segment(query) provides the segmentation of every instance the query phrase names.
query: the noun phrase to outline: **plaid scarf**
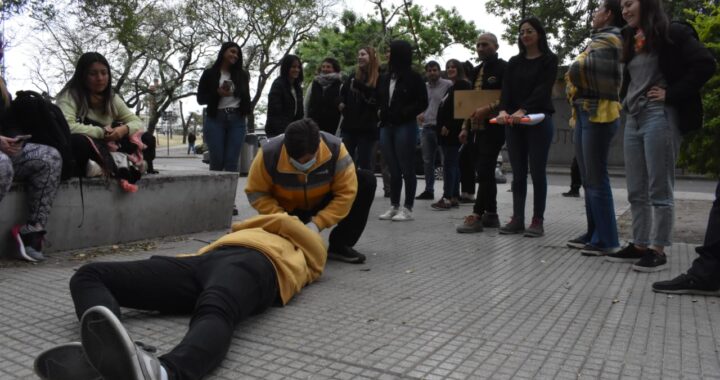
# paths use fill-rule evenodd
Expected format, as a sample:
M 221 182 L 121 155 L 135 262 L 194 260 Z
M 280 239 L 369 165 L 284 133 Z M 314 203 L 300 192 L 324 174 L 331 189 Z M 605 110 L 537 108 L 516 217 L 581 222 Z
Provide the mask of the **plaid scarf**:
M 619 28 L 613 27 L 608 27 L 596 31 L 592 34 L 589 48 L 577 57 L 567 71 L 568 94 L 572 94 L 571 101 L 584 100 L 590 114 L 594 115 L 597 111 L 598 100 L 603 99 L 613 101 L 619 101 L 619 94 L 622 78 L 620 60 L 622 52 L 622 42 Z

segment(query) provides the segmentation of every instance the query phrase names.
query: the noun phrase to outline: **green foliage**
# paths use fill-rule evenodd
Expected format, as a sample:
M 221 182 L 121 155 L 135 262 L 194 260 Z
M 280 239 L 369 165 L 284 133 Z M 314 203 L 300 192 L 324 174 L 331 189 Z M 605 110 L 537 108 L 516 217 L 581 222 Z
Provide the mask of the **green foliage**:
M 678 164 L 696 173 L 710 175 L 716 178 L 720 176 L 720 154 L 717 153 L 720 146 L 720 73 L 716 73 L 703 88 L 704 125 L 702 129 L 688 136 L 684 140 Z M 720 7 L 711 1 L 706 1 L 702 6 L 700 11 L 690 11 L 686 12 L 691 16 L 691 22 L 697 31 L 701 40 L 712 52 L 715 57 L 720 57 Z
M 487 12 L 502 18 L 506 28 L 501 37 L 510 44 L 517 44 L 519 24 L 522 17 L 522 3 L 526 3 L 525 17 L 532 15 L 538 18 L 543 24 L 548 35 L 551 48 L 558 56 L 561 62 L 566 58 L 576 55 L 582 47 L 589 36 L 592 11 L 598 6 L 599 0 L 539 0 L 535 1 L 509 0 L 489 0 L 486 4 Z
M 340 62 L 344 72 L 350 72 L 355 64 L 358 50 L 364 46 L 374 47 L 379 53 L 381 61 L 384 57 L 383 53 L 389 41 L 396 39 L 405 39 L 415 46 L 415 64 L 420 66 L 431 57 L 441 55 L 448 46 L 459 44 L 469 49 L 473 49 L 475 40 L 480 32 L 473 22 L 466 21 L 455 8 L 448 9 L 438 6 L 430 12 L 419 6 L 406 2 L 399 7 L 389 9 L 383 8 L 382 1 L 375 0 L 370 2 L 376 5 L 376 15 L 363 18 L 349 10 L 345 10 L 340 18 L 339 26 L 328 26 L 319 30 L 314 36 L 303 41 L 298 47 L 298 53 L 303 59 L 307 73 L 306 78 L 309 82 L 324 57 L 334 57 Z
M 589 36 L 591 27 L 592 13 L 601 2 L 601 0 L 488 0 L 485 7 L 489 13 L 502 18 L 506 28 L 502 33 L 502 38 L 509 43 L 517 45 L 518 24 L 521 19 L 523 2 L 526 6 L 525 16 L 535 16 L 541 20 L 551 40 L 551 48 L 557 54 L 561 61 L 574 56 L 583 48 Z M 688 19 L 687 9 L 704 11 L 708 7 L 706 0 L 663 0 L 665 9 L 672 19 Z

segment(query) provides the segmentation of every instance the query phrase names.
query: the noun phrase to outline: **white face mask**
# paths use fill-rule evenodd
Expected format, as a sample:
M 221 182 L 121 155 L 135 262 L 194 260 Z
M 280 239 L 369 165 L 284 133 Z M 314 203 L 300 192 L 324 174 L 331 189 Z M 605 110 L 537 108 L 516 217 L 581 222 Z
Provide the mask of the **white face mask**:
M 292 158 L 290 158 L 290 161 L 293 166 L 298 170 L 302 172 L 306 172 L 315 164 L 317 160 L 315 156 L 312 159 L 303 164 Z

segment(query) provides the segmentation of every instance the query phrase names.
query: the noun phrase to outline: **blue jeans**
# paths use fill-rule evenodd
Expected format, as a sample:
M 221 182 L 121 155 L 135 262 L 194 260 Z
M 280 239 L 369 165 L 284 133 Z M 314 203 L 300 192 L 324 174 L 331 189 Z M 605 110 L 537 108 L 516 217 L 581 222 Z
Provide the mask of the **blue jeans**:
M 376 133 L 342 131 L 341 133 L 343 142 L 348 152 L 355 162 L 356 168 L 374 171 L 373 165 L 374 163 L 373 156 L 376 139 Z
M 204 141 L 207 143 L 210 155 L 210 170 L 215 171 L 223 171 L 238 172 L 238 164 L 240 152 L 245 139 L 246 131 L 246 121 L 244 116 L 237 112 L 229 113 L 219 110 L 215 118 L 207 116 L 203 127 Z
M 670 246 L 674 217 L 674 183 L 675 165 L 681 142 L 680 132 L 677 127 L 678 115 L 674 109 L 658 102 L 649 102 L 645 109 L 635 116 L 627 115 L 624 138 L 624 151 L 627 186 L 632 215 L 633 243 L 642 246 L 652 245 L 661 246 Z
M 575 155 L 585 191 L 585 204 L 587 220 L 587 227 L 586 240 L 593 246 L 604 249 L 611 249 L 619 247 L 618 235 L 613 198 L 607 167 L 610 144 L 619 126 L 619 119 L 610 123 L 595 123 L 589 121 L 589 113 L 576 106 L 577 120 L 575 130 Z
M 437 133 L 434 128 L 434 126 L 427 126 L 422 128 L 421 135 L 421 147 L 424 166 L 425 184 L 425 192 L 434 193 L 435 171 L 435 165 L 438 149 L 438 140 Z
M 387 163 L 390 170 L 391 181 L 390 194 L 391 204 L 394 206 L 399 206 L 402 187 L 404 181 L 405 187 L 405 199 L 404 206 L 410 210 L 413 208 L 417 181 L 414 168 L 415 164 L 415 149 L 416 145 L 418 128 L 416 122 L 410 122 L 405 124 L 386 126 L 380 129 L 380 139 L 383 158 Z
M 460 145 L 442 145 L 443 159 L 443 198 L 450 199 L 459 196 L 460 174 L 460 165 L 459 161 L 460 153 L 459 151 Z
M 553 138 L 554 128 L 551 115 L 547 115 L 541 123 L 533 126 L 506 126 L 506 142 L 513 175 L 512 185 L 513 193 L 513 217 L 524 222 L 525 204 L 527 193 L 527 177 L 529 164 L 533 184 L 534 198 L 534 206 L 533 217 L 542 219 L 546 208 L 547 186 L 546 166 L 550 147 Z

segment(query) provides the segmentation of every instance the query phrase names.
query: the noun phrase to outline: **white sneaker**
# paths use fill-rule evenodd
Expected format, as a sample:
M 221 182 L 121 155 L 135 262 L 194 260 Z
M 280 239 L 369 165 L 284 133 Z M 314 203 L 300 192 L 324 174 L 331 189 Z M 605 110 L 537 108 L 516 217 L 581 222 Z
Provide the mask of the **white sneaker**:
M 408 209 L 404 207 L 392 217 L 392 221 L 409 221 L 413 220 L 412 212 Z
M 103 171 L 99 164 L 92 160 L 88 160 L 86 167 L 86 177 L 89 177 L 88 178 L 101 176 L 103 175 Z
M 379 216 L 380 221 L 381 220 L 392 220 L 399 212 L 398 208 L 393 206 L 387 211 Z

